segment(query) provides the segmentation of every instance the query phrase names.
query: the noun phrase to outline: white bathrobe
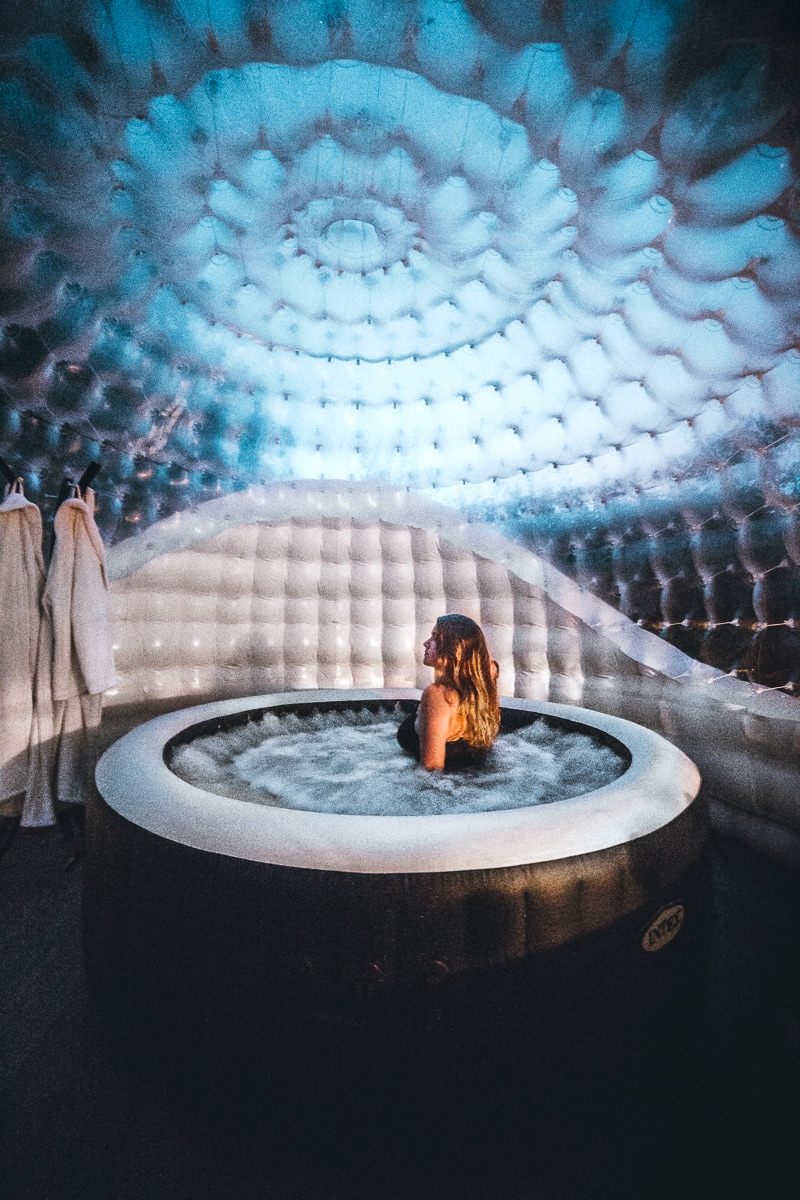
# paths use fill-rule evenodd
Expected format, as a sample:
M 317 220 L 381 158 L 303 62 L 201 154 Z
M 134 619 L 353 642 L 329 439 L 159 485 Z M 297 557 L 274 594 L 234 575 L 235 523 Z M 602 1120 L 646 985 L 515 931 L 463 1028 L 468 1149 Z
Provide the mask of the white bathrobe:
M 0 505 L 0 810 L 4 815 L 15 816 L 20 813 L 29 770 L 29 752 L 33 715 L 35 673 L 40 624 L 40 598 L 44 582 L 44 568 L 42 556 L 42 522 L 38 506 L 26 500 L 20 489 L 12 491 Z
M 94 521 L 94 494 L 88 489 L 85 500 L 77 497 L 63 502 L 54 517 L 55 545 L 43 594 L 31 767 L 22 819 L 22 825 L 52 825 L 57 811 L 63 804 L 86 802 L 92 789 L 95 757 L 93 735 L 101 720 L 102 694 L 116 683 L 113 654 L 109 599 L 102 540 Z

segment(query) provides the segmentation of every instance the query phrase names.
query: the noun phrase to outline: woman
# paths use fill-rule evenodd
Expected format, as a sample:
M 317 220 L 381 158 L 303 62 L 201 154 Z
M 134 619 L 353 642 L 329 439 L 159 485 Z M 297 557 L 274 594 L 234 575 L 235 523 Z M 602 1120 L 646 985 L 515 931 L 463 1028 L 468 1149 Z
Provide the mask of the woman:
M 398 740 L 403 748 L 419 757 L 421 764 L 431 772 L 478 762 L 496 739 L 500 717 L 497 693 L 497 664 L 491 660 L 483 633 L 477 623 L 459 613 L 439 617 L 424 647 L 423 664 L 434 668 L 434 680 L 422 693 L 416 718 L 408 717 L 398 729 Z

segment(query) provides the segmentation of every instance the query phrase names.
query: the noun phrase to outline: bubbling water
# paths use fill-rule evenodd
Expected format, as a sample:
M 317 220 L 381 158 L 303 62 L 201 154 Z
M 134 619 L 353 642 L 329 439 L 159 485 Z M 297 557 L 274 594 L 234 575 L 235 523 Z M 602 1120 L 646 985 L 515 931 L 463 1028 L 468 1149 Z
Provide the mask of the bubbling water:
M 500 736 L 482 763 L 451 774 L 427 772 L 398 746 L 396 732 L 404 713 L 398 710 L 347 709 L 303 716 L 293 713 L 265 713 L 260 719 L 194 738 L 173 748 L 169 767 L 188 783 L 223 796 L 251 803 L 336 814 L 365 815 L 415 815 L 458 814 L 520 808 L 557 801 L 607 785 L 627 767 L 620 755 L 587 733 L 552 726 L 542 720 Z

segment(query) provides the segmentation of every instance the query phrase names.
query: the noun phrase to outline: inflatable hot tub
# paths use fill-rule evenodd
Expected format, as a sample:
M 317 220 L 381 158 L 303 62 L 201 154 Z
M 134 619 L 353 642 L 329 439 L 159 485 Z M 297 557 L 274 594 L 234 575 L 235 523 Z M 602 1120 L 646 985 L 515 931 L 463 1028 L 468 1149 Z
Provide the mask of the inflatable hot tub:
M 184 1060 L 267 1064 L 274 1072 L 318 1072 L 321 1062 L 379 1062 L 381 1074 L 435 1052 L 439 1062 L 526 1062 L 555 1071 L 566 1050 L 603 1061 L 626 1050 L 653 1052 L 698 1004 L 708 943 L 709 916 L 705 816 L 696 799 L 701 781 L 694 765 L 676 748 L 647 729 L 600 713 L 516 699 L 502 700 L 504 729 L 541 721 L 587 732 L 621 756 L 621 775 L 605 787 L 553 803 L 456 815 L 392 816 L 344 815 L 247 803 L 201 789 L 174 775 L 168 764 L 172 747 L 198 734 L 276 713 L 308 714 L 369 706 L 412 710 L 420 692 L 409 690 L 293 692 L 187 708 L 138 726 L 106 751 L 97 767 L 98 796 L 88 811 L 84 888 L 84 943 L 90 981 L 104 1012 L 140 1046 L 154 1041 Z

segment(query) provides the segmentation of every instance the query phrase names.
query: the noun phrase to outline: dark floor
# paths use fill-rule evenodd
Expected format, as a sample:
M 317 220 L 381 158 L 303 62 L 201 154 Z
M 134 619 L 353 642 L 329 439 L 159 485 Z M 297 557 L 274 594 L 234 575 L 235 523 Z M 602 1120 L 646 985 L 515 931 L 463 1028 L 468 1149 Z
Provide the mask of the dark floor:
M 55 829 L 17 831 L 0 866 L 0 1193 L 4 1200 L 261 1200 L 401 1200 L 406 1197 L 500 1200 L 640 1200 L 678 1196 L 794 1198 L 800 1177 L 798 1005 L 800 946 L 800 877 L 736 844 L 719 838 L 713 844 L 714 935 L 708 990 L 696 1042 L 665 1091 L 662 1077 L 622 1100 L 617 1090 L 585 1089 L 573 1079 L 570 1105 L 519 1093 L 500 1122 L 480 1110 L 480 1097 L 464 1096 L 464 1110 L 478 1115 L 455 1130 L 410 1119 L 424 1098 L 408 1095 L 394 1135 L 377 1137 L 368 1118 L 359 1132 L 341 1113 L 295 1112 L 289 1124 L 281 1120 L 280 1084 L 266 1079 L 260 1099 L 249 1097 L 245 1109 L 222 1105 L 209 1115 L 136 1068 L 109 1040 L 87 989 L 80 947 L 80 842 Z

